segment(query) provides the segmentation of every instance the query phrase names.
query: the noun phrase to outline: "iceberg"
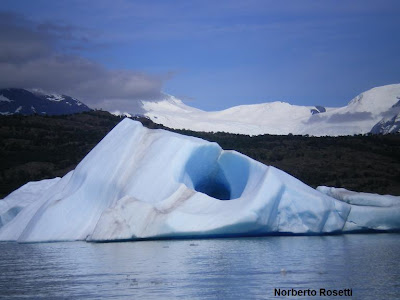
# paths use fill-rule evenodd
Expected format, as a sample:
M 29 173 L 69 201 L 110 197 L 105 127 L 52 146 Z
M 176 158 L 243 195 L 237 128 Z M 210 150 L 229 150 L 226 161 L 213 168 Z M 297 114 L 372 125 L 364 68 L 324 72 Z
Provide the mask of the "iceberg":
M 320 186 L 316 188 L 323 193 L 334 198 L 347 203 L 351 205 L 351 210 L 349 214 L 343 231 L 357 231 L 380 230 L 387 231 L 400 229 L 400 196 L 382 195 L 350 191 L 343 188 L 339 188 Z
M 169 238 L 219 237 L 240 236 L 256 236 L 272 234 L 326 234 L 353 231 L 384 230 L 398 230 L 400 226 L 400 197 L 384 198 L 370 196 L 361 206 L 362 196 L 348 197 L 342 193 L 322 187 L 317 190 L 310 187 L 288 174 L 271 166 L 267 166 L 235 151 L 225 151 L 217 144 L 197 138 L 181 135 L 163 130 L 151 130 L 143 127 L 141 123 L 125 118 L 80 162 L 76 169 L 61 178 L 28 183 L 12 193 L 0 202 L 0 240 L 25 242 L 69 241 L 80 240 L 98 242 Z

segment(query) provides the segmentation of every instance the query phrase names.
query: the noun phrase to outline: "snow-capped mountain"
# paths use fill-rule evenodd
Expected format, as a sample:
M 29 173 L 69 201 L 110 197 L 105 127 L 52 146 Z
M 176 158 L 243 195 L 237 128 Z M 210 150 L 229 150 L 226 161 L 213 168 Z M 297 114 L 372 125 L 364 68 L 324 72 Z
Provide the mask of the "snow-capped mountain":
M 400 113 L 398 113 L 398 114 L 391 118 L 387 118 L 383 119 L 372 128 L 371 133 L 378 134 L 379 134 L 400 133 Z
M 226 132 L 252 135 L 267 134 L 280 134 L 285 135 L 290 133 L 294 134 L 322 136 L 326 135 L 331 136 L 360 134 L 369 133 L 376 124 L 384 119 L 391 119 L 400 112 L 400 84 L 394 84 L 374 88 L 360 94 L 343 107 L 302 106 L 294 105 L 284 102 L 275 102 L 259 104 L 237 106 L 220 111 L 208 112 L 185 105 L 182 101 L 172 96 L 166 95 L 165 99 L 156 102 L 142 101 L 140 106 L 129 112 L 131 115 L 142 114 L 154 121 L 171 128 L 211 132 Z
M 69 96 L 56 94 L 51 94 L 38 90 L 29 90 L 13 88 L 9 88 L 7 89 L 0 89 L 0 114 L 4 115 L 19 114 L 27 115 L 36 114 L 58 115 L 65 114 L 70 114 L 92 110 L 90 108 L 80 101 Z

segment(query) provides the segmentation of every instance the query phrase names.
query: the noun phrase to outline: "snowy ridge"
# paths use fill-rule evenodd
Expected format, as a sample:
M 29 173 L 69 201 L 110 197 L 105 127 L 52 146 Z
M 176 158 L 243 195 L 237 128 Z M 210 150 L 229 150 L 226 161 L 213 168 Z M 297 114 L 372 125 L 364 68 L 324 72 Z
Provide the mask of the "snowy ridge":
M 41 114 L 54 115 L 78 113 L 79 112 L 90 111 L 90 108 L 77 99 L 68 96 L 51 93 L 47 93 L 42 90 L 35 89 L 33 90 L 11 88 L 9 89 L 0 89 L 0 114 L 5 115 L 16 114 L 29 115 L 38 113 Z
M 63 101 L 64 99 L 65 98 L 61 95 L 55 94 L 50 94 L 52 95 L 48 95 L 47 100 L 59 102 L 57 101 Z
M 64 95 L 53 93 L 49 93 L 41 89 L 31 89 L 30 91 L 36 95 L 40 96 L 50 101 L 56 102 L 60 102 L 63 101 L 70 106 L 74 104 L 78 106 L 84 105 L 82 102 L 75 98 Z
M 268 167 L 237 152 L 222 150 L 218 144 L 161 130 L 148 130 L 138 122 L 125 118 L 89 153 L 75 169 L 63 177 L 24 185 L 0 202 L 0 240 L 31 242 L 82 240 L 91 241 L 107 241 L 161 238 L 259 235 L 275 233 L 319 234 L 357 230 L 366 231 L 373 229 L 400 230 L 399 197 L 391 198 L 390 211 L 380 209 L 386 205 L 387 200 L 372 196 L 374 200 L 368 200 L 363 207 L 350 201 L 343 201 L 311 188 L 293 177 L 273 167 Z M 379 218 L 374 217 L 375 213 L 380 214 Z
M 198 131 L 215 132 L 219 131 L 252 135 L 267 134 L 279 134 L 286 135 L 290 133 L 294 134 L 322 136 L 327 135 L 331 136 L 361 134 L 370 132 L 373 126 L 385 118 L 391 118 L 400 112 L 400 107 L 395 107 L 400 98 L 400 84 L 395 84 L 374 88 L 359 95 L 349 102 L 347 106 L 336 108 L 328 108 L 317 106 L 298 106 L 283 102 L 275 102 L 259 104 L 238 106 L 219 111 L 207 112 L 189 106 L 172 96 L 166 95 L 164 100 L 155 102 L 142 101 L 140 111 L 133 110 L 130 114 L 143 114 L 156 122 L 175 129 L 187 129 Z

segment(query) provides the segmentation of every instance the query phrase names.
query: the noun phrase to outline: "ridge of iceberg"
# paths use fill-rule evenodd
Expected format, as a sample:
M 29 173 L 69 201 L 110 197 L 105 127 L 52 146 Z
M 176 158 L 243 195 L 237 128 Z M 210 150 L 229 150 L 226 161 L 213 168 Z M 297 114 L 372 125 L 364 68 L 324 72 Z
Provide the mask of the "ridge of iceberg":
M 197 138 L 185 136 L 163 130 L 149 130 L 140 123 L 126 118 L 122 121 L 69 173 L 62 178 L 26 184 L 0 202 L 0 225 L 0 240 L 24 242 L 65 241 L 81 240 L 92 241 L 109 241 L 166 238 L 199 237 L 252 236 L 272 234 L 322 234 L 358 230 L 383 229 L 367 222 L 372 211 L 359 210 L 356 205 L 342 201 L 308 186 L 290 175 L 271 166 L 267 166 L 235 151 L 225 151 L 217 144 Z M 385 211 L 381 217 L 399 218 L 400 211 L 389 214 Z M 382 228 L 386 230 L 400 228 L 397 222 L 387 222 L 397 228 Z M 375 206 L 366 206 L 374 212 Z

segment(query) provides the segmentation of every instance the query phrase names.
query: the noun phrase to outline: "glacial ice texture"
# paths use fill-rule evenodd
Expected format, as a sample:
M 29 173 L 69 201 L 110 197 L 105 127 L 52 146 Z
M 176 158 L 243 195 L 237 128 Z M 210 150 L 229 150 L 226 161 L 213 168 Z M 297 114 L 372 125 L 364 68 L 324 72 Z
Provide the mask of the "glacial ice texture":
M 356 196 L 350 200 L 324 188 L 315 190 L 280 170 L 262 164 L 234 151 L 223 151 L 218 144 L 161 130 L 149 130 L 137 122 L 126 118 L 118 125 L 85 157 L 75 170 L 60 178 L 27 184 L 0 201 L 0 240 L 28 242 L 84 240 L 91 241 L 105 241 L 189 237 L 255 236 L 269 234 L 317 234 L 334 233 L 357 230 L 366 231 L 373 229 L 382 230 L 400 229 L 399 197 L 392 198 L 372 196 L 365 201 Z

